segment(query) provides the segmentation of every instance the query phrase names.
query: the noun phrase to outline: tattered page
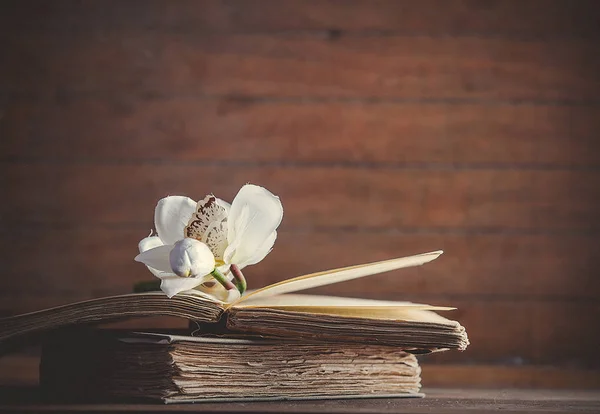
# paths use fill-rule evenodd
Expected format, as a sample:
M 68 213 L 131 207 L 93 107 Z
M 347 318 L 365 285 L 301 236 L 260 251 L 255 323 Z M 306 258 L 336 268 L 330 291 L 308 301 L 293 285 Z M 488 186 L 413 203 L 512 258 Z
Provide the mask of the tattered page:
M 112 340 L 103 333 L 57 338 L 45 346 L 42 364 L 42 382 L 52 395 L 68 399 L 79 398 L 103 401 L 126 398 L 154 399 L 166 402 L 240 401 L 283 399 L 368 398 L 398 396 L 419 396 L 421 370 L 415 356 L 396 348 L 376 345 L 229 339 L 197 338 L 186 336 L 133 333 L 117 334 Z
M 459 323 L 437 314 L 433 310 L 442 311 L 453 309 L 449 308 L 403 302 L 383 301 L 308 295 L 281 295 L 240 304 L 228 310 L 227 319 L 227 328 L 234 331 L 258 333 L 272 337 L 303 339 L 307 340 L 376 343 L 403 347 L 404 349 L 422 352 L 444 349 L 465 349 L 469 343 L 465 329 Z

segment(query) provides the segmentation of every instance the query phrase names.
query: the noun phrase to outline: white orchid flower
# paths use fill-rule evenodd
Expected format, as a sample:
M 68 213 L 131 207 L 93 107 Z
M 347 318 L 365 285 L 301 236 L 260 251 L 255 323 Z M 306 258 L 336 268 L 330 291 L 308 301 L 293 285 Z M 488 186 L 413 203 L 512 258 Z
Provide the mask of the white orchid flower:
M 238 269 L 260 262 L 270 252 L 277 236 L 276 230 L 283 218 L 283 210 L 280 199 L 262 187 L 248 184 L 241 188 L 231 205 L 210 194 L 198 203 L 187 197 L 171 196 L 160 200 L 155 211 L 155 224 L 158 235 L 145 238 L 139 244 L 140 254 L 134 259 L 147 265 L 150 271 L 162 280 L 161 289 L 170 297 L 180 292 L 193 289 L 199 286 L 201 291 L 224 301 L 234 300 L 239 293 L 229 281 L 235 276 L 242 277 Z M 231 269 L 233 274 L 223 278 L 222 274 Z M 220 283 L 214 283 L 213 278 L 217 279 Z
M 176 196 L 172 196 L 161 199 L 158 203 L 155 210 L 155 224 L 158 234 L 144 238 L 138 245 L 140 253 L 134 260 L 144 263 L 153 274 L 161 280 L 161 289 L 170 297 L 182 291 L 190 290 L 208 281 L 212 278 L 210 274 L 215 266 L 215 259 L 208 246 L 200 242 L 183 244 L 184 239 L 184 229 L 187 222 L 183 221 L 182 217 L 189 216 L 195 211 L 196 203 L 188 197 Z M 186 272 L 182 265 L 184 255 L 189 258 L 190 265 Z M 177 252 L 182 258 L 172 258 Z M 174 261 L 175 267 L 170 263 Z

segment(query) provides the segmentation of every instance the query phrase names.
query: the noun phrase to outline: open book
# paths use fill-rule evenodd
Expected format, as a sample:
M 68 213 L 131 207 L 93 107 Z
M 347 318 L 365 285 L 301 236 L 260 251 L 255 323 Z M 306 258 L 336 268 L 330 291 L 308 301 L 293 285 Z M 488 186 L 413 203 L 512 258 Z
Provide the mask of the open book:
M 161 292 L 140 293 L 101 298 L 0 319 L 0 349 L 6 350 L 45 332 L 72 325 L 113 321 L 118 319 L 149 316 L 172 316 L 186 318 L 201 324 L 220 324 L 225 326 L 227 332 L 271 338 L 282 338 L 311 341 L 327 341 L 368 344 L 392 345 L 411 352 L 433 351 L 443 349 L 465 349 L 469 343 L 465 330 L 459 323 L 440 316 L 434 311 L 446 311 L 452 308 L 402 302 L 373 300 L 294 294 L 298 291 L 407 267 L 422 265 L 437 258 L 443 251 L 436 251 L 428 253 L 327 271 L 296 277 L 256 290 L 231 303 L 221 302 L 199 291 L 187 291 L 170 298 Z

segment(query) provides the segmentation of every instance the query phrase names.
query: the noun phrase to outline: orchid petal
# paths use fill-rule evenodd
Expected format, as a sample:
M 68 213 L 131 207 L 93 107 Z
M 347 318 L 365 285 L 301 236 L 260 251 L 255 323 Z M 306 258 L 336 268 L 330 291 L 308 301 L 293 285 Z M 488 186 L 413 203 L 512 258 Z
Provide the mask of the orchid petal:
M 191 290 L 201 284 L 205 282 L 207 277 L 191 278 L 187 278 L 176 276 L 163 278 L 160 286 L 162 291 L 170 298 L 181 292 Z
M 169 258 L 169 254 L 173 247 L 172 245 L 162 245 L 145 251 L 136 256 L 134 260 L 143 263 L 148 266 L 160 272 L 165 272 L 172 273 Z
M 141 253 L 159 246 L 164 245 L 163 241 L 157 236 L 150 236 L 141 240 L 138 245 L 139 251 Z
M 238 264 L 238 267 L 241 269 L 246 266 L 253 265 L 263 260 L 266 256 L 272 249 L 277 237 L 277 232 L 273 231 L 260 247 L 256 251 L 252 258 L 246 262 Z
M 150 236 L 143 239 L 139 242 L 138 246 L 140 253 L 141 253 L 159 246 L 163 245 L 162 240 L 157 236 Z M 175 276 L 175 274 L 160 271 L 149 266 L 146 266 L 150 272 L 156 276 L 156 277 L 161 278 L 171 276 Z
M 209 247 L 205 244 L 195 239 L 190 238 L 186 238 L 175 243 L 175 244 L 169 255 L 170 267 L 175 274 L 184 277 L 195 277 L 207 275 L 213 271 L 215 267 L 215 259 Z
M 171 196 L 163 198 L 159 201 L 155 209 L 155 225 L 158 235 L 164 243 L 171 245 L 184 238 L 184 230 L 195 211 L 196 207 L 196 202 L 187 197 L 181 196 Z
M 233 201 L 228 219 L 228 246 L 224 254 L 225 263 L 256 263 L 255 256 L 265 255 L 261 249 L 266 242 L 272 238 L 272 234 L 280 224 L 283 216 L 283 208 L 278 197 L 261 187 L 249 184 L 242 187 Z
M 146 266 L 150 272 L 158 278 L 162 280 L 162 279 L 174 277 L 179 277 L 171 271 L 171 272 L 160 271 L 149 266 Z

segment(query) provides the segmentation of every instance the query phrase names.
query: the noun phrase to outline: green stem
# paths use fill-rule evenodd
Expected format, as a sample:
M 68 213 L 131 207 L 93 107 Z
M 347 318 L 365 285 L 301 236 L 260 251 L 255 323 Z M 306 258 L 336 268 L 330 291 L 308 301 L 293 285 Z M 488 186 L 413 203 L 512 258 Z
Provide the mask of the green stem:
M 216 267 L 211 274 L 215 279 L 216 280 L 228 290 L 235 289 L 236 287 L 233 283 L 226 278 Z
M 234 264 L 230 265 L 230 269 L 235 279 L 235 286 L 239 291 L 241 295 L 245 292 L 247 288 L 247 284 L 244 276 L 238 266 Z

